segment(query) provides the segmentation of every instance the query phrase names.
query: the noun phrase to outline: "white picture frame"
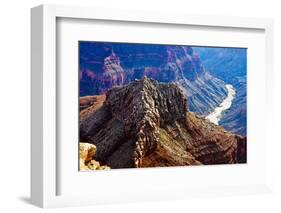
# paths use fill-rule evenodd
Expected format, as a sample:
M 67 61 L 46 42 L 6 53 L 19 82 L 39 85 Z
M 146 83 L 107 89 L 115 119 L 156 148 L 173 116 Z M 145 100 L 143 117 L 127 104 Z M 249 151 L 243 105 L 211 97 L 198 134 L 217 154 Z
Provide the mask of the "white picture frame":
M 176 187 L 172 187 L 166 190 L 156 190 L 149 195 L 145 196 L 142 192 L 136 192 L 136 197 L 129 193 L 123 192 L 121 197 L 117 192 L 99 199 L 95 196 L 82 195 L 58 195 L 58 172 L 57 159 L 59 158 L 57 148 L 57 131 L 56 127 L 57 117 L 57 88 L 59 83 L 56 76 L 57 64 L 57 44 L 56 40 L 57 32 L 57 22 L 58 18 L 92 20 L 115 20 L 120 22 L 151 23 L 162 25 L 199 26 L 205 27 L 235 29 L 255 29 L 264 31 L 265 53 L 265 69 L 266 79 L 264 79 L 266 85 L 265 90 L 266 102 L 268 109 L 272 108 L 272 97 L 269 92 L 272 91 L 273 67 L 273 22 L 271 19 L 230 17 L 224 17 L 166 13 L 156 13 L 144 11 L 128 11 L 94 8 L 90 8 L 70 6 L 42 5 L 31 9 L 31 29 L 32 83 L 32 99 L 31 108 L 32 116 L 31 121 L 32 125 L 31 144 L 31 200 L 33 204 L 44 208 L 83 205 L 89 205 L 103 203 L 126 202 L 133 202 L 145 200 L 160 200 L 204 196 L 224 195 L 262 193 L 270 191 L 270 180 L 271 176 L 270 167 L 270 161 L 266 161 L 265 167 L 261 168 L 267 177 L 257 184 L 221 185 L 214 187 L 200 187 L 200 183 L 194 183 L 194 188 L 183 188 L 182 190 Z M 265 135 L 265 145 L 270 151 L 270 135 Z M 268 130 L 270 126 L 270 120 L 266 119 L 264 121 Z M 262 157 L 268 159 L 268 153 Z M 179 168 L 173 168 L 174 172 Z M 153 169 L 147 172 L 153 173 Z M 121 171 L 114 171 L 115 174 Z M 171 190 L 171 195 L 167 194 Z

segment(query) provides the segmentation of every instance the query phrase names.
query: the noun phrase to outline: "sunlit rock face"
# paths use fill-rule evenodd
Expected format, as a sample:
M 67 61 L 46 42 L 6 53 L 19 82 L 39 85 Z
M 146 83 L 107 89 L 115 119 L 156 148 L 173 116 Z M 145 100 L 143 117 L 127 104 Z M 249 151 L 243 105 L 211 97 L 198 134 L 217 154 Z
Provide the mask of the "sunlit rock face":
M 79 169 L 81 171 L 102 170 L 107 170 L 111 168 L 105 165 L 101 165 L 98 161 L 93 160 L 93 158 L 96 152 L 96 146 L 92 144 L 80 142 L 79 145 L 79 155 L 80 159 Z

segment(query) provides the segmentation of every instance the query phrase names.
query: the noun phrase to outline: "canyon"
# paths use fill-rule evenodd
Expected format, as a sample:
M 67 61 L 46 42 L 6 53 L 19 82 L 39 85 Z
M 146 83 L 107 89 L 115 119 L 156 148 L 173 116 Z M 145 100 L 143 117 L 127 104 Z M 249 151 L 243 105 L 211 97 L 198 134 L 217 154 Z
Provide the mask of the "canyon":
M 214 76 L 221 79 L 227 84 L 231 84 L 236 92 L 235 97 L 231 106 L 224 114 L 223 118 L 219 121 L 219 125 L 223 126 L 227 130 L 241 135 L 246 136 L 247 130 L 247 48 L 212 48 L 196 47 L 192 49 L 194 49 L 200 56 L 202 62 L 207 70 Z
M 187 98 L 189 110 L 196 113 L 201 116 L 205 116 L 212 112 L 227 96 L 227 90 L 225 82 L 214 76 L 206 70 L 198 54 L 190 46 L 135 44 L 117 43 L 95 42 L 80 42 L 79 46 L 80 58 L 80 96 L 95 95 L 99 95 L 104 94 L 112 87 L 125 85 L 129 83 L 145 76 L 163 83 L 168 83 L 172 82 L 176 84 L 180 87 Z
M 109 89 L 101 95 L 88 96 L 80 99 L 80 141 L 84 143 L 95 145 L 95 153 L 92 160 L 111 169 L 178 166 L 218 164 L 223 164 L 246 163 L 246 137 L 234 134 L 217 125 L 189 110 L 189 102 L 186 95 L 177 82 L 171 83 L 161 83 L 146 76 L 138 80 L 135 80 L 125 85 L 116 86 Z
M 187 99 L 189 110 L 202 117 L 210 115 L 215 109 L 219 107 L 228 94 L 227 84 L 231 84 L 236 91 L 236 95 L 230 108 L 225 111 L 217 124 L 222 126 L 227 130 L 246 137 L 246 50 L 242 48 L 217 48 L 195 47 L 175 45 L 140 44 L 120 43 L 98 42 L 79 42 L 79 48 L 80 96 L 89 96 L 105 94 L 112 87 L 125 85 L 135 80 L 143 78 L 145 76 L 163 83 L 168 83 L 172 82 L 176 84 L 180 87 Z

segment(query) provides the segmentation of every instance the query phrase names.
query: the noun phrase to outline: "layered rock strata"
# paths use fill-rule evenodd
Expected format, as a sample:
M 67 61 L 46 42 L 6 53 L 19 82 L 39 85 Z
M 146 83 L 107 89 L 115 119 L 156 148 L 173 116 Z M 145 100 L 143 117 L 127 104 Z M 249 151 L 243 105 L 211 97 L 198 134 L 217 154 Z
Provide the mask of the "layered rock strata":
M 227 95 L 227 90 L 223 81 L 211 75 L 204 67 L 198 54 L 194 53 L 193 48 L 187 46 L 167 45 L 126 44 L 95 42 L 80 42 L 80 96 L 105 94 L 107 90 L 113 87 L 125 85 L 137 79 L 140 79 L 146 76 L 163 83 L 175 83 L 182 89 L 188 101 L 189 110 L 203 116 L 205 116 L 214 110 L 224 99 Z
M 199 117 L 194 113 L 188 111 L 187 101 L 181 89 L 175 84 L 167 84 L 161 83 L 146 77 L 140 80 L 137 80 L 125 86 L 112 88 L 106 94 L 106 98 L 104 102 L 98 104 L 99 107 L 94 110 L 86 110 L 90 107 L 84 109 L 79 113 L 83 115 L 80 121 L 80 140 L 95 145 L 97 149 L 93 159 L 112 168 L 154 167 L 217 164 L 246 163 L 246 138 L 227 132 L 222 128 Z M 96 97 L 96 101 L 102 99 Z

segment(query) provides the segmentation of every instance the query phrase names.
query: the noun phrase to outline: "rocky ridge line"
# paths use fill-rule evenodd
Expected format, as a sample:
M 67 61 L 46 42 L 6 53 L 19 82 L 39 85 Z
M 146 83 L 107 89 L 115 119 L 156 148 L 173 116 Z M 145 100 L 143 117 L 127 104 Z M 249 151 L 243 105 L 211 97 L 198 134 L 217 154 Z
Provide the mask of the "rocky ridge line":
M 245 151 L 245 147 L 246 139 L 242 137 L 232 134 L 204 119 L 199 118 L 193 113 L 188 112 L 187 107 L 187 102 L 184 95 L 177 85 L 173 84 L 163 84 L 145 77 L 143 79 L 135 81 L 125 86 L 112 88 L 106 94 L 106 99 L 102 106 L 95 111 L 89 114 L 85 119 L 80 121 L 80 134 L 81 140 L 97 145 L 97 151 L 94 159 L 114 168 L 144 167 L 165 166 L 173 166 L 230 163 L 238 163 L 246 160 L 240 152 Z

